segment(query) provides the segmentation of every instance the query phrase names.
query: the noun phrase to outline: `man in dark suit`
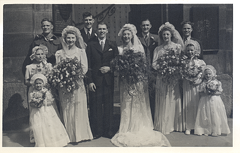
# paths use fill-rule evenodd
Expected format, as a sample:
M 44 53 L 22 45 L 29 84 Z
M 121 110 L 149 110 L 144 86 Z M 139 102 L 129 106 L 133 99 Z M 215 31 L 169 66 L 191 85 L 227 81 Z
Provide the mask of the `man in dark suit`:
M 95 36 L 96 38 L 96 33 L 95 29 L 94 31 L 92 27 L 94 23 L 94 20 L 92 14 L 88 12 L 84 12 L 86 13 L 83 13 L 83 16 L 84 28 L 80 30 L 82 36 L 85 43 L 88 44 L 89 40 L 94 38 Z
M 200 46 L 200 52 L 199 59 L 203 59 L 203 50 L 201 41 L 197 39 L 192 37 L 191 34 L 193 30 L 193 25 L 195 25 L 191 22 L 189 21 L 185 21 L 181 23 L 182 26 L 183 40 L 185 44 L 185 41 L 190 39 L 198 42 Z
M 147 19 L 143 20 L 140 26 L 142 31 L 140 34 L 138 34 L 139 39 L 141 42 L 144 48 L 148 63 L 149 67 L 148 87 L 149 92 L 150 106 L 152 115 L 152 119 L 154 120 L 155 106 L 155 87 L 156 77 L 153 72 L 152 66 L 153 54 L 154 50 L 158 45 L 158 36 L 150 33 L 150 30 L 152 26 L 149 20 Z
M 110 138 L 113 136 L 112 130 L 113 108 L 114 76 L 110 69 L 110 61 L 118 54 L 118 50 L 115 42 L 106 39 L 106 35 L 108 32 L 108 26 L 104 23 L 99 23 L 97 26 L 97 37 L 89 42 L 86 50 L 88 61 L 89 70 L 87 74 L 88 79 L 88 83 L 90 92 L 89 91 L 90 111 L 90 125 L 95 139 L 102 136 Z

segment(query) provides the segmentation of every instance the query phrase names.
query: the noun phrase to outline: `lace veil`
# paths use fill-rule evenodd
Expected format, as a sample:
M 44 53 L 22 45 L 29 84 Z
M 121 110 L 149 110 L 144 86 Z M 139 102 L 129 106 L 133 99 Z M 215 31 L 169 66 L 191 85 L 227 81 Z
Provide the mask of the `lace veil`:
M 62 34 L 62 39 L 61 43 L 62 41 L 62 46 L 64 50 L 68 50 L 68 46 L 66 42 L 65 43 L 65 38 L 69 32 L 74 33 L 76 37 L 79 44 L 78 48 L 79 46 L 79 48 L 84 49 L 86 48 L 86 44 L 85 44 L 80 32 L 79 29 L 73 26 L 67 26 L 67 27 L 63 29 Z
M 164 43 L 163 39 L 161 34 L 162 34 L 163 31 L 167 30 L 171 32 L 172 36 L 172 37 L 171 41 L 175 43 L 180 44 L 182 48 L 182 50 L 184 49 L 184 45 L 181 35 L 179 33 L 171 23 L 167 22 L 166 23 L 160 26 L 158 33 L 160 39 L 159 40 L 158 44 L 161 45 Z
M 144 50 L 144 49 L 141 43 L 136 34 L 137 34 L 137 30 L 135 26 L 132 24 L 125 24 L 121 29 L 118 34 L 119 37 L 122 37 L 123 32 L 126 30 L 127 30 L 131 31 L 133 35 L 132 42 L 132 48 L 137 51 L 140 52 L 145 53 Z

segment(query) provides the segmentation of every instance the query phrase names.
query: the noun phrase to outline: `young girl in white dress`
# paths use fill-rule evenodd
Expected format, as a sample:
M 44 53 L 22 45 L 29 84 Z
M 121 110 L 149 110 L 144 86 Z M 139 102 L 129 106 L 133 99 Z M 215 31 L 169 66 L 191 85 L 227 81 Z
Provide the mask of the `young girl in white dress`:
M 188 76 L 183 79 L 183 126 L 185 130 L 185 134 L 189 135 L 191 130 L 195 129 L 194 128 L 195 121 L 198 107 L 199 97 L 199 92 L 197 91 L 198 85 L 196 84 L 200 81 L 201 82 L 202 73 L 201 69 L 206 65 L 204 61 L 199 59 L 198 58 L 199 55 L 201 51 L 200 52 L 200 46 L 198 42 L 193 40 L 187 40 L 185 43 L 185 51 L 188 58 L 186 61 L 187 62 L 186 65 L 188 69 L 190 68 L 197 67 L 195 68 L 199 69 L 199 74 L 194 78 L 189 78 Z
M 47 82 L 47 78 L 42 74 L 34 74 L 31 79 L 30 82 L 33 87 L 33 89 L 30 93 L 29 102 L 31 108 L 30 117 L 31 128 L 33 131 L 34 136 L 35 140 L 35 147 L 57 147 L 66 146 L 70 141 L 66 131 L 55 110 L 52 105 L 54 101 L 54 99 L 52 95 L 44 86 Z
M 196 120 L 194 130 L 194 134 L 201 135 L 208 135 L 217 136 L 223 134 L 221 133 L 227 134 L 231 133 L 228 125 L 226 112 L 225 107 L 221 98 L 220 95 L 223 91 L 221 82 L 216 79 L 216 71 L 214 67 L 210 65 L 207 65 L 204 69 L 204 74 L 203 72 L 204 77 L 203 81 L 200 85 L 199 88 L 199 92 L 201 92 L 201 97 L 199 103 Z

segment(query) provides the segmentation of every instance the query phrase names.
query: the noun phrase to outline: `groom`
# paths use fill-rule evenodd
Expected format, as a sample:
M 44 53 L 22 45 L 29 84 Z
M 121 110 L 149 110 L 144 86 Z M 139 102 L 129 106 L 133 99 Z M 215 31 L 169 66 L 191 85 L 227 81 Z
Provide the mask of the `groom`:
M 106 38 L 108 32 L 108 28 L 107 24 L 103 23 L 98 23 L 97 28 L 97 37 L 88 43 L 86 50 L 88 60 L 88 64 L 89 70 L 87 73 L 89 89 L 90 90 L 89 94 L 90 108 L 90 124 L 93 134 L 94 138 L 96 139 L 102 136 L 110 138 L 113 136 L 112 129 L 113 106 L 114 78 L 113 74 L 110 69 L 110 62 L 118 53 L 116 43 L 111 41 Z

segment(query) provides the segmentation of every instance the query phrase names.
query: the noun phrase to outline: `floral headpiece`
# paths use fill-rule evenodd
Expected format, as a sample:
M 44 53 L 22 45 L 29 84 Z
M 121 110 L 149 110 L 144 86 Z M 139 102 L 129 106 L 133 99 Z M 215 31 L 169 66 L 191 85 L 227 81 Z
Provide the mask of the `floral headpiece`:
M 193 40 L 189 39 L 191 40 L 186 40 L 185 43 L 185 50 L 186 52 L 187 45 L 192 44 L 194 46 L 195 50 L 195 56 L 198 55 L 199 57 L 201 50 L 199 43 L 197 41 Z
M 35 59 L 35 55 L 38 49 L 39 51 L 39 49 L 43 50 L 43 52 L 46 56 L 48 53 L 48 48 L 44 45 L 40 44 L 39 46 L 35 46 L 32 50 L 32 54 L 30 55 L 30 59 L 33 60 Z
M 160 35 L 162 31 L 163 33 L 163 30 L 169 30 L 171 32 L 172 36 L 172 40 L 173 42 L 181 45 L 181 46 L 183 50 L 184 44 L 183 46 L 183 41 L 179 33 L 171 23 L 167 22 L 165 24 L 161 25 L 159 29 L 158 34 L 160 39 L 159 40 L 158 45 L 161 45 L 163 42 L 162 36 L 159 35 L 159 33 Z
M 175 29 L 175 27 L 171 24 L 168 22 L 164 23 L 166 24 L 161 25 L 159 29 L 158 34 L 164 29 L 166 28 L 167 29 L 171 30 L 172 34 L 173 35 L 174 35 Z
M 41 79 L 42 80 L 44 85 L 47 83 L 47 79 L 43 74 L 37 73 L 39 74 L 35 74 L 31 77 L 30 84 L 32 84 L 33 85 L 37 79 Z
M 203 70 L 203 75 L 205 75 L 205 71 L 208 70 L 210 70 L 215 78 L 217 76 L 216 73 L 216 69 L 211 65 L 206 65 Z
M 63 29 L 62 34 L 63 41 L 65 44 L 66 45 L 65 39 L 64 39 L 67 35 L 69 32 L 73 32 L 74 33 L 76 37 L 79 42 L 80 46 L 80 48 L 85 49 L 86 48 L 86 44 L 84 42 L 80 32 L 79 29 L 73 26 L 67 26 L 67 27 Z
M 136 25 L 130 24 L 125 24 L 121 29 L 118 34 L 118 36 L 122 37 L 122 33 L 126 30 L 130 30 L 134 36 L 135 35 L 137 34 L 137 30 L 135 26 Z

